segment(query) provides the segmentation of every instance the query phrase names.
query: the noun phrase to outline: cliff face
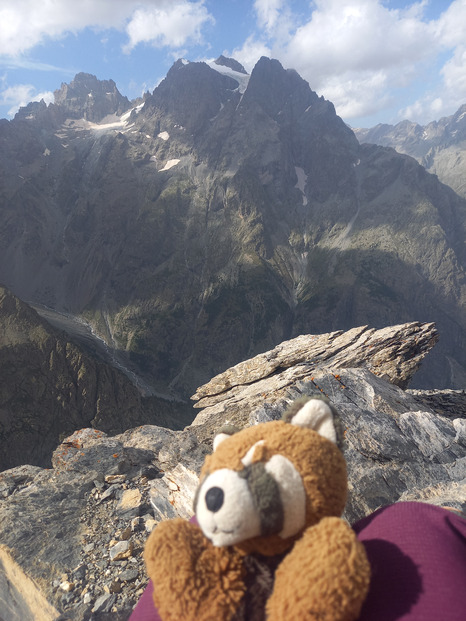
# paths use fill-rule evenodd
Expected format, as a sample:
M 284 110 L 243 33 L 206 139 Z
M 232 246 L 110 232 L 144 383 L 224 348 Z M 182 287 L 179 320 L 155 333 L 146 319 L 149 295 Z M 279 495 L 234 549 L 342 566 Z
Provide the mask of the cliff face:
M 407 392 L 394 383 L 405 384 L 438 338 L 432 324 L 410 323 L 373 331 L 366 328 L 323 335 L 303 335 L 226 371 L 197 390 L 198 407 L 202 408 L 194 424 L 180 432 L 147 424 L 112 437 L 94 429 L 83 429 L 66 438 L 54 451 L 51 471 L 26 465 L 0 473 L 0 597 L 4 621 L 29 621 L 37 618 L 37 601 L 47 621 L 63 613 L 63 619 L 85 621 L 94 614 L 96 619 L 126 619 L 147 582 L 141 552 L 150 531 L 159 520 L 180 516 L 189 519 L 199 471 L 206 454 L 211 451 L 211 439 L 226 417 L 243 426 L 280 418 L 291 399 L 318 392 L 327 395 L 337 409 L 344 429 L 344 453 L 348 464 L 349 496 L 345 516 L 351 523 L 383 505 L 402 500 L 419 500 L 466 510 L 465 497 L 466 398 L 463 391 Z
M 173 405 L 155 398 L 143 399 L 138 390 L 124 374 L 86 352 L 68 339 L 66 333 L 56 330 L 39 316 L 30 306 L 26 305 L 4 288 L 0 287 L 0 442 L 2 449 L 0 453 L 0 470 L 26 463 L 41 466 L 50 465 L 51 454 L 59 441 L 80 427 L 94 427 L 109 433 L 122 432 L 130 426 L 149 422 L 176 425 L 176 413 L 170 421 Z M 185 412 L 180 404 L 177 410 Z
M 336 114 L 332 104 L 313 92 L 294 70 L 285 70 L 278 61 L 262 58 L 249 76 L 234 63 L 175 63 L 160 85 L 131 111 L 113 87 L 82 74 L 58 92 L 54 106 L 29 105 L 13 121 L 0 124 L 0 279 L 20 298 L 87 318 L 117 355 L 125 353 L 152 388 L 188 397 L 196 387 L 224 369 L 299 334 L 326 332 L 367 324 L 375 328 L 413 320 L 438 323 L 440 345 L 413 381 L 425 387 L 462 387 L 466 378 L 466 318 L 465 237 L 466 203 L 413 160 L 386 148 L 359 144 L 354 134 Z

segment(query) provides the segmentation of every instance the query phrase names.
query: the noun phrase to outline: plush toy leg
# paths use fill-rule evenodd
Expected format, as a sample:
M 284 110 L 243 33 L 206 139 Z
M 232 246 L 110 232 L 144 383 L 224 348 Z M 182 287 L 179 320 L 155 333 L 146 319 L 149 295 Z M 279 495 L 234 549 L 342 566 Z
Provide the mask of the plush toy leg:
M 153 531 L 146 544 L 144 555 L 148 573 L 154 585 L 154 602 L 163 621 L 209 621 L 228 620 L 232 618 L 244 594 L 243 569 L 242 556 L 228 548 L 215 548 L 197 526 L 179 518 L 160 523 Z
M 315 526 L 308 529 L 280 565 L 276 572 L 274 590 L 267 604 L 267 621 L 282 621 L 293 619 L 304 621 L 352 621 L 358 618 L 362 604 L 367 594 L 370 580 L 370 569 L 364 549 L 349 526 L 340 518 L 325 518 Z

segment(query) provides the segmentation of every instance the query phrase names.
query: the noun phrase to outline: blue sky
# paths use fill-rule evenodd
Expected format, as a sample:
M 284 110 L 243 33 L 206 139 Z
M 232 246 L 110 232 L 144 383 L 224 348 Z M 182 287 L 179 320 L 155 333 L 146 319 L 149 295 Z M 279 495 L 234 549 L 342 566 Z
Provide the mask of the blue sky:
M 53 91 L 82 71 L 96 75 L 100 79 L 114 79 L 121 93 L 133 99 L 154 88 L 177 58 L 182 57 L 192 61 L 213 59 L 222 54 L 236 58 L 249 72 L 261 55 L 278 58 L 285 68 L 295 68 L 309 83 L 311 88 L 334 103 L 338 114 L 354 127 L 370 127 L 380 122 L 395 123 L 405 118 L 424 124 L 450 114 L 466 101 L 466 0 L 422 0 L 415 2 L 394 0 L 153 0 L 0 0 L 0 118 L 12 118 L 19 106 L 43 98 L 47 103 L 53 101 Z

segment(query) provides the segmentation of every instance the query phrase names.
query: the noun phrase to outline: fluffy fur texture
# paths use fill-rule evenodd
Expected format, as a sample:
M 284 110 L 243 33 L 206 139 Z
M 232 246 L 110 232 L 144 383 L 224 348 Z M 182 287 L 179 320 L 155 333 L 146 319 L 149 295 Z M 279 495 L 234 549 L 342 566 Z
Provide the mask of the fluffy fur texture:
M 216 439 L 214 453 L 206 458 L 194 504 L 199 527 L 179 519 L 163 523 L 156 527 L 147 542 L 145 556 L 148 572 L 154 585 L 154 601 L 163 620 L 277 621 L 286 619 L 347 621 L 356 620 L 369 587 L 370 570 L 363 546 L 358 542 L 353 531 L 340 517 L 345 505 L 347 485 L 345 460 L 336 444 L 337 435 L 333 421 L 333 409 L 321 398 L 293 405 L 283 420 L 261 424 L 230 435 L 234 430 L 222 432 Z

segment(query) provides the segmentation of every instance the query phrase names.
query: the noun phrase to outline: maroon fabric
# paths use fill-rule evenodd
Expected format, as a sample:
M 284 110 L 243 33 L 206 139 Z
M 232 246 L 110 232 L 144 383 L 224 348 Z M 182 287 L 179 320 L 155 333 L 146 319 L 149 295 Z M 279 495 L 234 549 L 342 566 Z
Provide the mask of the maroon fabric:
M 359 621 L 466 621 L 466 520 L 449 510 L 422 503 L 398 503 L 381 509 L 356 523 L 353 528 L 365 546 L 372 570 L 371 586 L 368 597 L 363 607 Z M 150 582 L 128 621 L 161 621 L 152 601 L 152 583 Z
M 408 502 L 390 505 L 359 521 L 353 528 L 365 546 L 371 566 L 372 576 L 369 595 L 363 607 L 359 621 L 466 621 L 466 520 L 455 513 L 432 505 Z
M 134 609 L 128 621 L 162 621 L 156 609 L 152 599 L 153 587 L 152 583 L 150 580 L 145 590 L 138 603 Z

